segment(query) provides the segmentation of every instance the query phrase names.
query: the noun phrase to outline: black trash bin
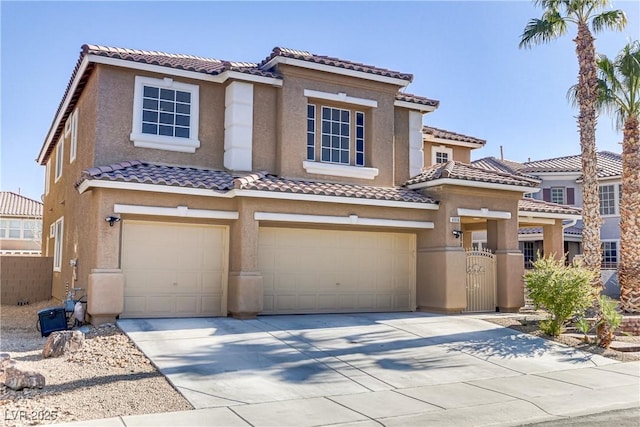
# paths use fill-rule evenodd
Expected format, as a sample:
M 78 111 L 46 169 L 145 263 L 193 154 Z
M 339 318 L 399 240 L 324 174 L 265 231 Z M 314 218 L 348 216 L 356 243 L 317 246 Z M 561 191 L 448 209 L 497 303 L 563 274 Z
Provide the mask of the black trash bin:
M 49 336 L 52 332 L 66 330 L 67 328 L 67 324 L 64 307 L 50 307 L 38 311 L 40 330 L 43 337 Z

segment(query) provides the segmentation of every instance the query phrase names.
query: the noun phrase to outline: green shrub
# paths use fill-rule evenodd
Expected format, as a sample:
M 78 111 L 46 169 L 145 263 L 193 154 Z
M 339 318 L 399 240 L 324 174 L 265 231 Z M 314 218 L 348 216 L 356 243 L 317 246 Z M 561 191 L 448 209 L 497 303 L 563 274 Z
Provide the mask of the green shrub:
M 615 332 L 621 325 L 623 317 L 617 310 L 618 306 L 618 302 L 602 294 L 598 299 L 598 317 L 596 322 L 596 326 L 598 345 L 604 348 L 608 348 L 615 337 Z
M 595 274 L 589 270 L 578 265 L 565 266 L 564 259 L 554 259 L 552 255 L 542 258 L 538 253 L 538 258 L 533 264 L 533 270 L 528 271 L 524 276 L 529 292 L 529 296 L 537 309 L 541 308 L 549 312 L 551 318 L 540 323 L 541 330 L 548 335 L 557 336 L 564 331 L 566 322 L 575 315 L 581 315 L 592 305 L 593 293 L 591 284 Z

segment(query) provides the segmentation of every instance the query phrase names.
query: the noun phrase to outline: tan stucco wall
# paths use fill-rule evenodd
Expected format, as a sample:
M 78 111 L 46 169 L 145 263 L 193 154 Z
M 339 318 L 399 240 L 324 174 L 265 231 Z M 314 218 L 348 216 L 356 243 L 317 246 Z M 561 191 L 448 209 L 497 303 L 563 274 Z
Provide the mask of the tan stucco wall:
M 453 160 L 465 163 L 471 163 L 471 148 L 467 147 L 463 147 L 455 145 L 451 145 L 439 142 L 433 142 L 426 140 L 423 145 L 425 166 L 429 166 L 433 164 L 432 149 L 433 147 L 437 147 L 444 146 L 453 150 L 453 158 L 450 160 Z
M 284 77 L 284 82 L 279 94 L 279 114 L 277 126 L 280 131 L 278 157 L 279 174 L 286 177 L 343 182 L 350 182 L 381 186 L 393 186 L 393 148 L 394 126 L 394 104 L 397 87 L 392 85 L 325 73 L 319 71 L 302 69 L 280 64 L 279 71 Z M 365 113 L 365 166 L 379 168 L 379 175 L 371 180 L 309 174 L 303 169 L 303 163 L 306 159 L 306 108 L 308 99 L 304 95 L 304 89 L 320 91 L 336 94 L 341 92 L 353 97 L 363 98 L 377 101 L 377 108 L 340 104 L 322 100 L 308 100 L 315 104 L 351 108 Z
M 225 87 L 221 84 L 212 83 L 165 75 L 133 70 L 127 70 L 115 67 L 100 65 L 98 69 L 99 79 L 99 109 L 100 119 L 96 124 L 96 142 L 95 165 L 105 165 L 128 160 L 137 160 L 221 169 L 223 168 L 224 145 L 224 131 Z M 132 122 L 135 76 L 144 76 L 158 78 L 170 77 L 177 81 L 199 86 L 199 125 L 198 136 L 201 145 L 194 154 L 163 150 L 134 147 L 130 137 L 132 130 Z
M 278 106 L 278 98 L 279 88 L 257 84 L 254 84 L 253 138 L 252 162 L 254 171 L 267 171 L 273 173 L 277 170 L 277 146 L 278 132 L 277 128 Z

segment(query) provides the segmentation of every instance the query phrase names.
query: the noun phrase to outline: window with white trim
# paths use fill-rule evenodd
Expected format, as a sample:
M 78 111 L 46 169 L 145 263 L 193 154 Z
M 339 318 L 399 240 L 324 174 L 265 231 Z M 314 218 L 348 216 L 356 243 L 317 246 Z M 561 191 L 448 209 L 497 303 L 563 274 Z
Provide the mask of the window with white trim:
M 565 187 L 551 187 L 550 190 L 550 201 L 553 203 L 561 204 L 565 204 L 566 202 L 565 193 Z
M 70 135 L 71 137 L 70 142 L 70 164 L 75 160 L 77 151 L 78 122 L 78 110 L 76 109 L 66 122 L 70 123 Z
M 49 193 L 50 186 L 51 170 L 51 162 L 52 161 L 48 160 L 45 165 L 45 194 Z
M 439 146 L 432 146 L 432 165 L 446 163 L 453 159 L 453 149 L 443 145 Z
M 134 107 L 131 139 L 136 147 L 141 147 L 163 149 L 172 151 L 193 152 L 200 146 L 198 138 L 199 106 L 199 86 L 190 84 L 177 82 L 169 78 L 160 79 L 136 76 L 135 81 Z
M 64 218 L 60 217 L 54 224 L 54 247 L 53 266 L 53 270 L 59 272 L 61 271 L 62 263 L 63 239 L 63 230 Z
M 617 268 L 618 264 L 618 241 L 617 240 L 613 241 L 601 241 L 602 257 L 602 263 L 601 267 L 604 269 L 613 269 Z
M 59 180 L 62 174 L 63 166 L 63 156 L 64 138 L 60 138 L 56 147 L 55 177 L 55 183 Z
M 308 104 L 307 109 L 307 160 L 314 161 L 319 158 L 321 162 L 362 167 L 365 166 L 365 113 L 361 111 L 355 111 L 336 107 L 320 106 L 321 113 L 319 120 L 316 115 L 317 109 L 316 104 Z
M 615 185 L 600 185 L 599 188 L 600 211 L 600 215 L 614 215 L 618 214 L 619 199 L 620 195 L 620 190 L 616 191 Z

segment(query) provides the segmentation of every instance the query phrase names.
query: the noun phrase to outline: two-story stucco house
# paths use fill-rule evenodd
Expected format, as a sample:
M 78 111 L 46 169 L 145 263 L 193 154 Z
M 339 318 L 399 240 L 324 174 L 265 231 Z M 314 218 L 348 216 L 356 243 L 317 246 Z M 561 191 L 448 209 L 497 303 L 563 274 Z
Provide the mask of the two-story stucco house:
M 580 210 L 522 198 L 523 194 L 538 191 L 539 180 L 470 166 L 470 151 L 485 145 L 483 140 L 424 126 L 422 117 L 438 108 L 438 101 L 404 92 L 414 77 L 410 74 L 295 50 L 276 48 L 262 62 L 235 62 L 166 53 L 85 45 L 37 160 L 47 167 L 44 224 L 50 232 L 42 247 L 54 256 L 53 295 L 61 299 L 65 281 L 88 289 L 88 311 L 94 323 L 128 317 L 226 316 L 248 317 L 260 314 L 435 310 L 455 313 L 467 310 L 466 257 L 463 245 L 473 229 L 485 228 L 496 260 L 495 292 L 486 309 L 516 310 L 523 305 L 523 261 L 517 238 L 519 223 L 542 226 L 550 245 L 562 246 L 562 221 L 578 217 Z

